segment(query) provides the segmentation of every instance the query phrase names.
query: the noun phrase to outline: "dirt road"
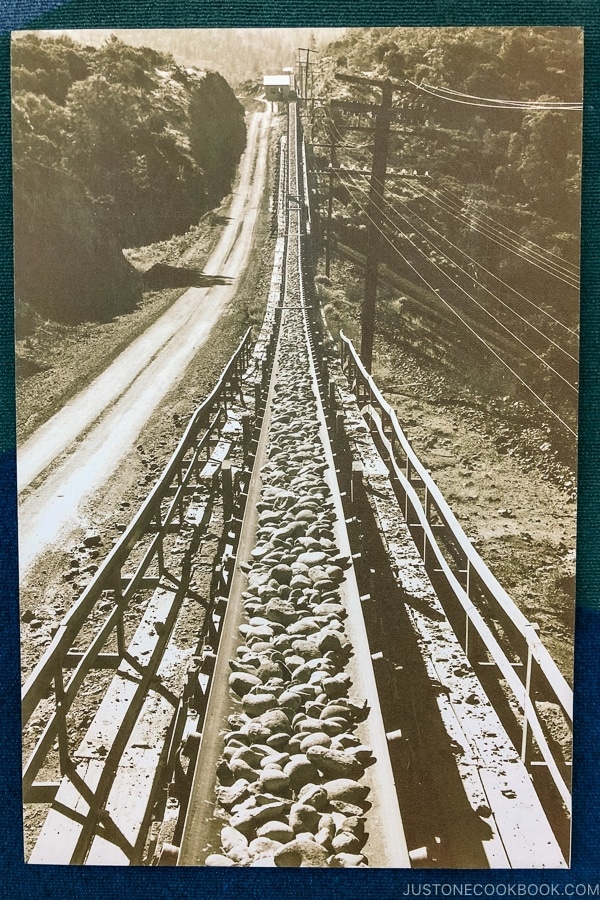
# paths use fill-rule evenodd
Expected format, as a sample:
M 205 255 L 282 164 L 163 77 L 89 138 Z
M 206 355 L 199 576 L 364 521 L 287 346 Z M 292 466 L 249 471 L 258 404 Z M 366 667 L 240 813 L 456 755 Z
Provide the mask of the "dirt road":
M 236 280 L 248 263 L 257 216 L 265 183 L 267 152 L 271 115 L 269 109 L 253 114 L 249 127 L 247 148 L 242 160 L 239 184 L 229 212 L 230 219 L 218 244 L 205 267 L 206 274 L 231 279 L 231 283 L 204 288 L 191 288 L 182 295 L 167 312 L 130 345 L 101 375 L 35 432 L 18 450 L 19 527 L 19 565 L 22 578 L 42 554 L 74 528 L 85 524 L 81 512 L 82 506 L 115 470 L 133 447 L 142 427 L 167 393 L 181 376 L 198 349 L 205 341 L 236 290 Z

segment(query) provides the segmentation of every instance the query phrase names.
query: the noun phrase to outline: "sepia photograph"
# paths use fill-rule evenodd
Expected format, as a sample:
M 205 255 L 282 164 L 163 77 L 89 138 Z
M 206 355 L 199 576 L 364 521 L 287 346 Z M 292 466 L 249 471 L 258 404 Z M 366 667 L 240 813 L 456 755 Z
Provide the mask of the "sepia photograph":
M 578 442 L 583 30 L 574 26 L 219 28 L 12 31 L 11 72 L 24 860 L 36 865 L 256 867 L 494 870 L 568 869 L 571 865 L 574 629 Z

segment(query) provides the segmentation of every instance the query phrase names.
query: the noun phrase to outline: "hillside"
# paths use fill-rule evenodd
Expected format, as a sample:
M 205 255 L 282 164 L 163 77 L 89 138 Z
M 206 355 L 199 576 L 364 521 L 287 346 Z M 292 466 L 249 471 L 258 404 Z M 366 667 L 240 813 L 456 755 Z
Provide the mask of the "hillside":
M 67 37 L 45 38 L 30 34 L 13 41 L 12 58 L 16 305 L 18 336 L 23 336 L 45 317 L 61 322 L 103 321 L 131 309 L 141 295 L 140 277 L 124 258 L 122 248 L 145 244 L 184 232 L 227 193 L 245 143 L 244 110 L 222 75 L 176 64 L 171 56 L 146 48 L 132 48 L 114 38 L 98 48 L 80 45 Z
M 391 153 L 405 166 L 425 169 L 445 187 L 461 191 L 464 197 L 502 212 L 520 232 L 577 263 L 580 206 L 581 116 L 576 112 L 537 109 L 525 110 L 447 102 L 416 88 L 420 85 L 441 87 L 482 98 L 510 98 L 510 102 L 541 102 L 580 101 L 582 97 L 583 49 L 582 31 L 572 28 L 502 28 L 382 29 L 352 29 L 346 37 L 329 45 L 320 62 L 329 93 L 373 100 L 373 92 L 356 86 L 343 86 L 333 78 L 336 72 L 364 73 L 373 78 L 389 78 L 402 87 L 393 97 L 401 111 L 395 119 L 399 134 Z
M 279 71 L 284 67 L 293 66 L 297 61 L 298 47 L 321 49 L 326 44 L 341 37 L 346 32 L 345 28 L 299 28 L 295 29 L 274 27 L 270 28 L 230 28 L 120 29 L 87 29 L 64 32 L 75 40 L 94 46 L 101 46 L 114 34 L 122 41 L 135 47 L 148 46 L 162 53 L 171 53 L 178 63 L 209 68 L 220 72 L 233 86 L 250 81 L 259 85 L 262 73 Z
M 378 198 L 381 259 L 393 277 L 381 283 L 377 334 L 417 360 L 494 400 L 505 395 L 527 406 L 527 413 L 540 427 L 552 429 L 560 453 L 574 465 L 572 434 L 577 422 L 578 286 L 581 143 L 581 111 L 542 106 L 582 100 L 582 32 L 567 28 L 449 28 L 445 29 L 357 29 L 330 45 L 320 57 L 319 96 L 378 104 L 380 89 L 337 81 L 336 72 L 394 81 L 395 87 L 385 198 Z M 316 167 L 327 167 L 331 151 L 317 145 L 334 143 L 337 163 L 354 173 L 335 179 L 334 230 L 342 257 L 352 259 L 359 279 L 368 231 L 368 176 L 360 173 L 371 168 L 373 137 L 370 116 L 335 106 L 308 125 Z M 348 329 L 359 317 L 360 291 L 355 301 L 336 310 Z M 349 293 L 337 278 L 326 294 Z M 510 100 L 490 107 L 486 98 Z M 450 100 L 433 95 L 443 88 Z

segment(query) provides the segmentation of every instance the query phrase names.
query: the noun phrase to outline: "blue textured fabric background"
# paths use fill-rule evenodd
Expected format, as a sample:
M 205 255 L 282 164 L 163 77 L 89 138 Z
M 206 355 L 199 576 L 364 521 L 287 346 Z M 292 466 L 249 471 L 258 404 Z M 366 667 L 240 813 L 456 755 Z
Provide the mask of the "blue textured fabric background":
M 580 885 L 600 883 L 599 747 L 600 663 L 598 656 L 600 628 L 599 561 L 596 536 L 600 522 L 599 419 L 600 374 L 599 221 L 600 182 L 599 157 L 600 4 L 595 0 L 522 0 L 511 2 L 486 0 L 235 0 L 49 0 L 0 0 L 0 356 L 0 595 L 1 599 L 0 634 L 0 756 L 0 897 L 49 898 L 128 898 L 132 899 L 209 897 L 255 900 L 319 896 L 352 900 L 397 900 L 412 890 L 435 885 L 478 886 L 511 896 L 562 895 Z M 579 25 L 585 27 L 585 113 L 584 118 L 582 324 L 581 361 L 579 531 L 577 588 L 573 860 L 570 872 L 473 872 L 378 870 L 260 870 L 147 868 L 143 869 L 34 867 L 23 864 L 20 789 L 20 728 L 15 471 L 9 76 L 9 30 L 33 27 L 169 27 L 366 26 L 519 25 Z

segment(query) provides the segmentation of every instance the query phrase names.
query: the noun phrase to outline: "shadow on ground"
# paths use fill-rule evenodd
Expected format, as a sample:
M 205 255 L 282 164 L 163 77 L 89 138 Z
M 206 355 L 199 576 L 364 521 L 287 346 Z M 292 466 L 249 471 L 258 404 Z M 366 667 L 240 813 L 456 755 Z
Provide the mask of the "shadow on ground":
M 142 275 L 145 290 L 156 290 L 173 287 L 211 287 L 217 285 L 226 285 L 232 282 L 232 278 L 221 276 L 215 276 L 206 274 L 199 269 L 191 267 L 175 266 L 162 263 L 157 263 L 145 271 Z

